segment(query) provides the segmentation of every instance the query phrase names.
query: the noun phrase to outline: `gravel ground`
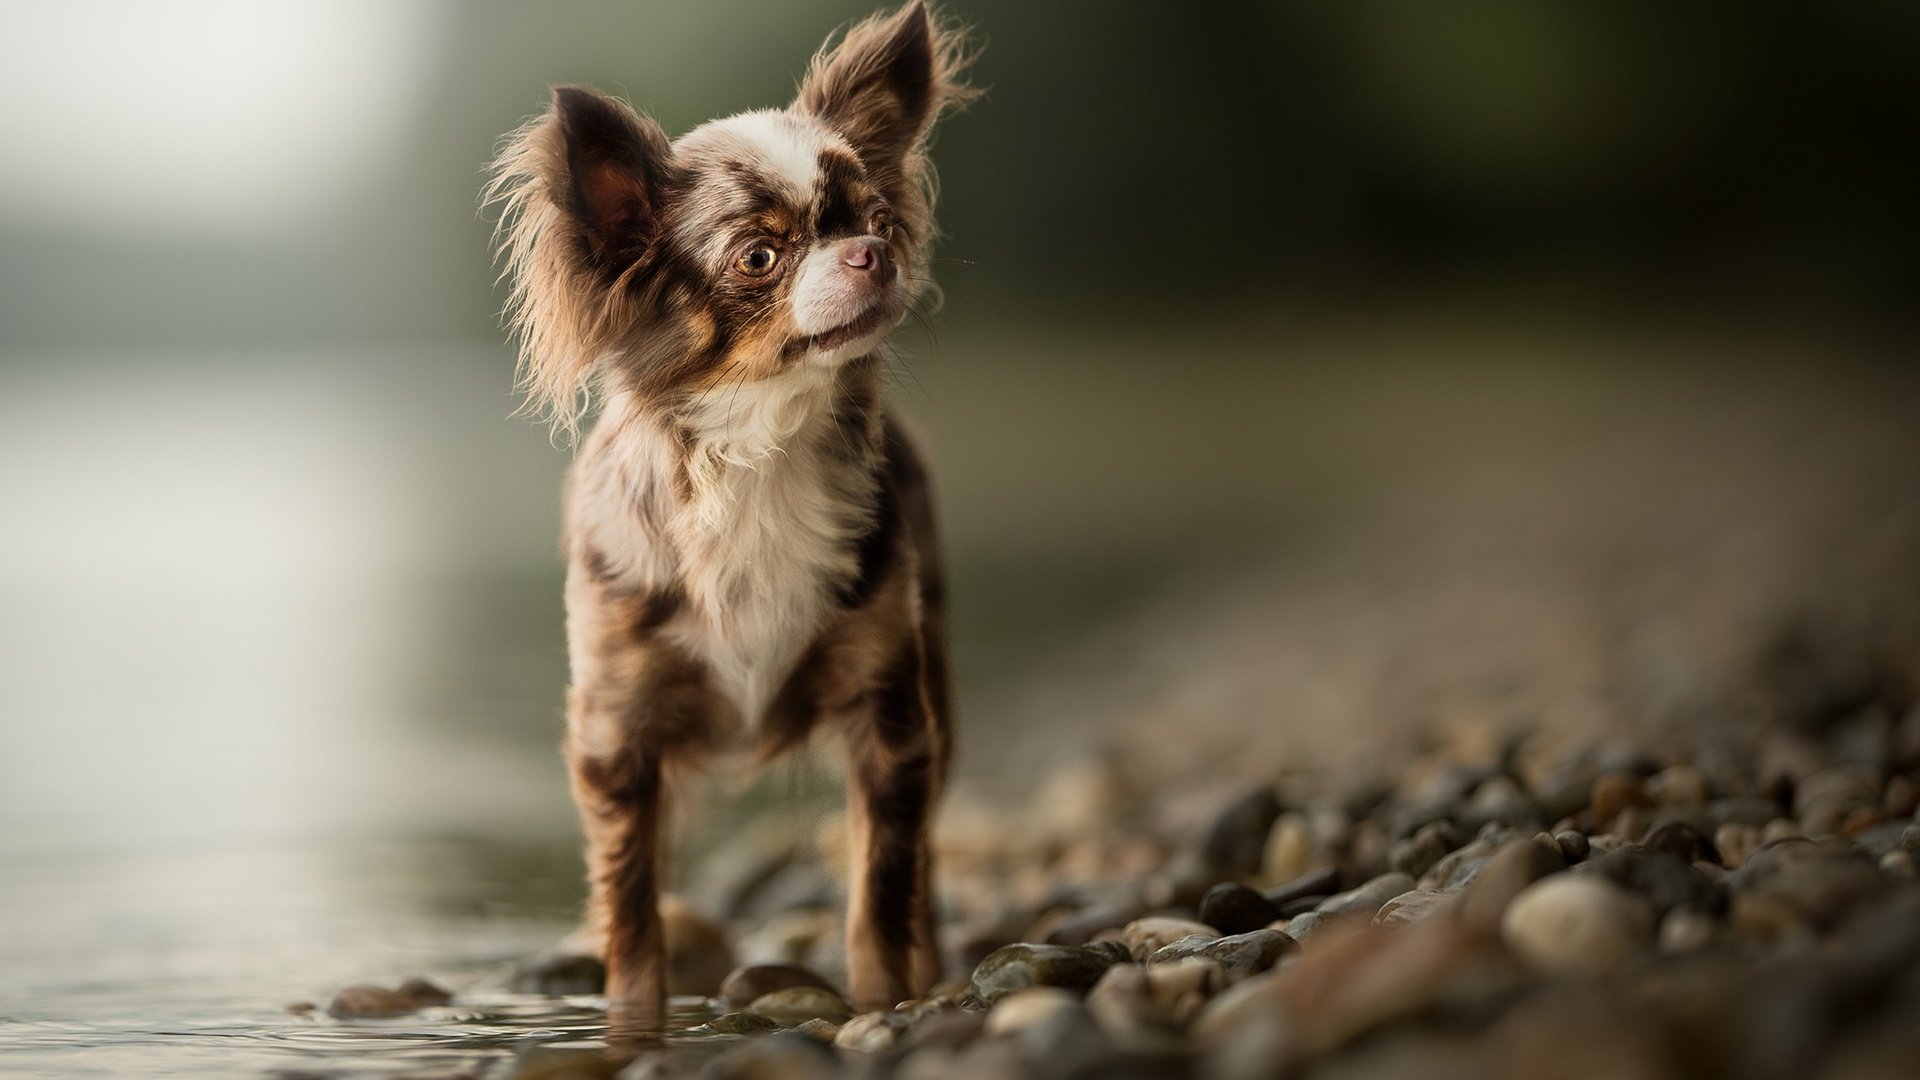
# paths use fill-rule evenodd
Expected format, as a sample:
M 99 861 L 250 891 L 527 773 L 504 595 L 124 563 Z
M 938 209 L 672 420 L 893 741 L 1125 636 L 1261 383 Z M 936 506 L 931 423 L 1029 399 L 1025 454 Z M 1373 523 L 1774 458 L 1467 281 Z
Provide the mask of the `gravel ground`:
M 1043 732 L 1002 769 L 978 769 L 948 803 L 938 834 L 949 981 L 926 1000 L 855 1016 L 840 995 L 841 822 L 763 822 L 705 860 L 668 912 L 677 1000 L 697 1026 L 629 1064 L 591 1051 L 542 1051 L 486 1076 L 1044 1078 L 1063 1077 L 1899 1077 L 1920 1057 L 1920 439 L 1913 378 L 1887 370 L 1858 375 L 1842 393 L 1801 372 L 1789 388 L 1690 376 L 1624 399 L 1523 454 L 1510 441 L 1407 482 L 1371 505 L 1360 523 L 1274 561 L 1201 576 L 1056 664 L 1008 714 Z M 546 956 L 515 973 L 521 991 L 592 992 L 594 963 Z

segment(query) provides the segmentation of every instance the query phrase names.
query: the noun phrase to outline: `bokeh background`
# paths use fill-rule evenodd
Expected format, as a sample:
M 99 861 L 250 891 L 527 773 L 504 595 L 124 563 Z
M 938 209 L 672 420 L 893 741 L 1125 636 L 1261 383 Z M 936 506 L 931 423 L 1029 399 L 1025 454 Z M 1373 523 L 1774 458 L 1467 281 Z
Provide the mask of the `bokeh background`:
M 1822 642 L 1914 625 L 1920 402 L 1912 345 L 1920 252 L 1920 10 L 1898 4 L 1070 3 L 955 0 L 946 10 L 981 29 L 976 79 L 990 96 L 940 131 L 945 311 L 899 335 L 896 398 L 930 435 L 954 566 L 964 799 L 1020 789 L 1074 755 L 1143 753 L 1172 769 L 1234 771 L 1226 745 L 1256 743 L 1330 766 L 1435 722 L 1639 724 L 1738 718 L 1756 657 L 1839 656 Z M 622 91 L 677 134 L 712 116 L 785 101 L 817 42 L 869 6 L 844 0 L 671 3 L 351 2 L 7 3 L 0 6 L 0 942 L 15 1016 L 160 1015 L 164 999 L 210 1014 L 408 964 L 511 954 L 555 933 L 578 895 L 572 818 L 556 751 L 564 664 L 555 527 L 564 449 L 517 419 L 479 188 L 493 142 L 566 80 Z M 831 782 L 785 772 L 748 805 L 831 802 Z M 717 799 L 696 846 L 738 823 Z M 87 988 L 141 987 L 122 1005 Z

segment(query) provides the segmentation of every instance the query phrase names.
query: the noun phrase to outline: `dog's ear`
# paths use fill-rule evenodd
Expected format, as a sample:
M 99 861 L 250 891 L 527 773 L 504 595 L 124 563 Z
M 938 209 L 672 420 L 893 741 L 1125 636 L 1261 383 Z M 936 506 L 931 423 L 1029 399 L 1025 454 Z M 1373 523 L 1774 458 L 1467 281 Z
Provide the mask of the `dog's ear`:
M 565 190 L 553 193 L 566 199 L 566 205 L 596 256 L 623 261 L 644 253 L 658 223 L 671 152 L 669 142 L 659 125 L 619 100 L 585 87 L 561 86 L 553 90 L 553 106 L 565 152 Z
M 939 25 L 930 15 L 923 0 L 914 0 L 892 16 L 874 16 L 852 27 L 837 45 L 825 47 L 816 55 L 800 87 L 795 107 L 816 117 L 848 140 L 870 170 L 896 168 L 913 152 L 943 110 L 973 94 L 958 80 L 966 64 L 961 33 Z

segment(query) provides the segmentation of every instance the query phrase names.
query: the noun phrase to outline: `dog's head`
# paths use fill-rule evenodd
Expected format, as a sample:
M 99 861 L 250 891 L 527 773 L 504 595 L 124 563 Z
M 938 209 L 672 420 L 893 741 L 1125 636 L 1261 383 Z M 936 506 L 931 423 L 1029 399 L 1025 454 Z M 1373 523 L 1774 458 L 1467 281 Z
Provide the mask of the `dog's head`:
M 728 382 L 809 369 L 827 376 L 839 364 L 871 352 L 931 282 L 925 266 L 932 237 L 934 177 L 926 152 L 927 136 L 940 114 L 972 93 L 959 80 L 966 62 L 960 35 L 933 20 L 920 0 L 894 14 L 870 18 L 816 55 L 792 105 L 714 120 L 671 142 L 656 123 L 619 100 L 584 87 L 557 88 L 550 109 L 509 137 L 494 164 L 489 196 L 503 204 L 499 247 L 513 281 L 508 315 L 521 343 L 523 380 L 531 402 L 568 428 L 577 421 L 584 392 L 601 378 L 662 401 Z

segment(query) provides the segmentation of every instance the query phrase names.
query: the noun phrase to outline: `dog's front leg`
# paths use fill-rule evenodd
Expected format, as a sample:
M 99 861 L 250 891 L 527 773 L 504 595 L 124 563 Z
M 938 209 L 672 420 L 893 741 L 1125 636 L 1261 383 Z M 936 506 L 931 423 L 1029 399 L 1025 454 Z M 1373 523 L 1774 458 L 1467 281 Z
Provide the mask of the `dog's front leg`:
M 615 1020 L 642 1031 L 659 1027 L 666 997 L 666 952 L 658 906 L 666 836 L 667 780 L 705 743 L 711 724 L 711 700 L 702 669 L 664 641 L 660 630 L 679 605 L 674 593 L 612 587 L 589 570 L 577 569 L 569 576 L 568 633 L 573 685 L 569 692 L 566 756 L 585 839 L 590 891 L 589 924 L 603 936 L 609 1006 Z
M 609 1009 L 615 1019 L 640 1028 L 659 1027 L 666 998 L 666 957 L 658 906 L 663 830 L 662 763 L 657 753 L 637 747 L 608 757 L 582 748 L 574 732 L 600 722 L 588 716 L 581 721 L 570 720 L 567 755 L 574 796 L 585 836 L 590 891 L 589 922 L 603 935 Z M 577 716 L 588 710 L 576 705 L 569 713 Z
M 921 650 L 909 640 L 897 662 L 886 669 L 866 699 L 870 710 L 851 730 L 849 814 L 853 866 L 847 937 L 851 996 L 860 1009 L 885 1008 L 923 994 L 939 979 L 940 969 L 932 915 L 930 824 L 943 773 L 944 735 L 925 686 Z

